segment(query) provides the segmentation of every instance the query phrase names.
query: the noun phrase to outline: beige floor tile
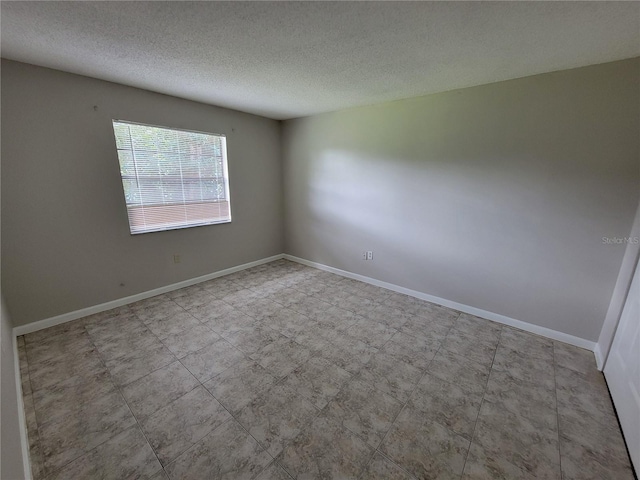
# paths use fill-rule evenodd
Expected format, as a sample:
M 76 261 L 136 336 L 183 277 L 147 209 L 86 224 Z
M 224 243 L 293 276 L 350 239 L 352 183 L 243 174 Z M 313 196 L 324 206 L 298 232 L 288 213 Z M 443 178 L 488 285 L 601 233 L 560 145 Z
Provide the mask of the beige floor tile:
M 490 368 L 493 362 L 498 343 L 498 339 L 486 338 L 480 338 L 475 335 L 462 332 L 458 330 L 451 329 L 442 344 L 442 348 L 453 353 L 466 357 L 478 364 Z
M 244 359 L 243 353 L 224 339 L 219 339 L 213 343 L 184 357 L 179 361 L 194 375 L 199 382 L 203 383 Z
M 381 349 L 381 351 L 412 365 L 422 370 L 427 368 L 437 353 L 441 346 L 439 341 L 423 337 L 417 337 L 401 332 L 397 332 Z
M 557 398 L 558 406 L 581 414 L 595 419 L 601 423 L 610 423 L 615 422 L 615 414 L 604 378 L 600 372 L 587 376 L 575 370 L 558 366 L 555 370 L 556 383 L 557 387 Z
M 469 392 L 480 393 L 484 393 L 489 376 L 490 368 L 483 364 L 479 364 L 463 356 L 441 349 L 434 358 L 427 368 L 427 372 L 436 377 L 454 384 Z
M 453 384 L 428 374 L 422 378 L 408 403 L 409 407 L 417 409 L 423 413 L 424 418 L 432 420 L 446 427 L 466 439 L 471 440 L 480 407 L 482 400 L 482 395 L 478 393 L 468 392 Z
M 39 423 L 38 430 L 46 473 L 50 474 L 120 433 L 136 424 L 135 419 L 119 392 L 114 391 L 110 394 L 100 396 L 82 409 L 43 423 Z
M 142 424 L 142 429 L 162 464 L 165 466 L 220 425 L 233 417 L 204 387 L 199 386 L 159 410 L 145 420 Z
M 583 373 L 590 373 L 597 370 L 593 352 L 577 347 L 559 342 L 554 342 L 554 358 L 557 365 L 562 367 L 571 369 Z
M 138 318 L 144 322 L 153 319 L 159 319 L 168 317 L 184 311 L 183 307 L 179 306 L 178 304 L 167 298 L 160 301 L 149 306 L 143 307 L 139 307 L 131 306 Z
M 143 350 L 134 350 L 119 357 L 105 362 L 115 383 L 122 386 L 126 385 L 144 376 L 175 361 L 176 357 L 162 344 L 160 343 Z
M 92 334 L 92 340 L 96 347 L 102 359 L 106 362 L 130 354 L 135 351 L 154 349 L 163 343 L 141 322 L 135 322 L 136 328 L 111 329 L 100 334 L 100 336 Z
M 482 447 L 487 454 L 492 457 L 500 457 L 524 471 L 538 478 L 549 479 L 559 479 L 560 461 L 557 430 L 548 430 L 543 428 L 524 417 L 510 412 L 501 405 L 484 401 L 481 408 L 474 434 L 473 441 Z
M 348 335 L 376 348 L 380 348 L 396 334 L 397 330 L 380 323 L 364 319 L 362 319 L 351 326 L 344 332 Z
M 200 306 L 205 305 L 210 302 L 217 299 L 211 292 L 204 290 L 198 289 L 188 293 L 188 294 L 180 296 L 173 298 L 173 301 L 180 306 L 185 309 L 189 309 Z
M 276 457 L 282 450 L 286 444 L 295 438 L 306 425 L 312 421 L 319 411 L 312 403 L 284 384 L 278 384 L 254 399 L 241 410 L 236 416 L 237 420 L 260 444 L 272 457 Z
M 415 478 L 378 452 L 377 451 L 373 458 L 367 466 L 361 478 L 369 480 L 412 480 Z
M 464 480 L 533 480 L 536 478 L 529 474 L 500 457 L 490 456 L 478 445 L 472 443 L 467 457 L 462 478 Z
M 626 480 L 632 480 L 635 478 L 629 462 L 628 458 L 623 463 L 616 459 L 611 459 L 605 458 L 603 462 L 598 461 L 598 458 L 602 459 L 602 452 L 588 448 L 576 442 L 561 435 L 560 438 L 560 449 L 562 456 L 562 480 L 601 480 L 605 479 Z
M 60 335 L 68 336 L 75 334 L 82 334 L 84 331 L 84 323 L 83 319 L 66 322 L 65 323 L 24 335 L 19 337 L 18 346 L 25 346 L 25 344 L 32 344 L 51 341 L 56 337 Z
M 273 375 L 279 378 L 286 376 L 297 367 L 306 361 L 312 355 L 310 350 L 286 338 L 281 338 L 264 347 L 255 353 L 251 355 L 251 358 L 261 365 Z
M 407 334 L 418 338 L 422 338 L 428 341 L 436 341 L 442 344 L 452 329 L 450 326 L 441 324 L 426 318 L 413 315 L 410 319 L 406 321 L 400 329 L 400 331 Z
M 34 365 L 43 362 L 51 362 L 65 358 L 69 359 L 82 357 L 86 352 L 93 350 L 94 346 L 90 337 L 84 329 L 79 330 L 75 330 L 67 335 L 63 334 L 48 338 L 40 342 L 34 343 L 26 342 L 26 353 L 29 364 Z
M 502 325 L 496 323 L 479 317 L 464 313 L 461 313 L 454 323 L 452 328 L 457 331 L 491 341 L 499 341 L 501 337 Z
M 458 479 L 462 473 L 470 442 L 438 423 L 425 419 L 421 412 L 410 407 L 406 407 L 401 413 L 381 446 L 381 451 L 398 465 L 418 478 Z
M 558 411 L 558 418 L 561 443 L 564 443 L 568 452 L 579 452 L 580 457 L 586 457 L 597 462 L 607 468 L 624 470 L 630 467 L 628 454 L 619 425 L 614 421 L 601 422 L 600 419 L 584 415 L 577 411 L 560 405 Z
M 379 350 L 350 337 L 342 336 L 336 344 L 330 343 L 325 344 L 315 353 L 319 356 L 323 357 L 347 371 L 353 374 L 358 373 L 365 364 L 369 362 L 371 358 Z
M 256 480 L 291 480 L 292 477 L 281 467 L 275 462 L 272 462 L 261 474 L 256 477 Z
M 359 371 L 357 378 L 372 385 L 377 389 L 394 397 L 402 402 L 406 401 L 422 376 L 422 371 L 416 367 L 401 361 L 383 352 L 379 352 L 372 356 L 371 360 Z
M 492 369 L 484 396 L 485 400 L 498 405 L 515 414 L 523 416 L 542 428 L 557 430 L 557 411 L 555 390 L 548 390 L 542 385 L 523 384 L 509 375 L 510 373 Z
M 377 304 L 372 310 L 368 312 L 367 317 L 370 320 L 382 323 L 392 328 L 400 330 L 404 324 L 417 317 L 414 315 L 403 311 L 383 304 Z
M 220 299 L 216 299 L 206 304 L 193 307 L 188 309 L 187 312 L 202 322 L 208 321 L 212 321 L 226 316 L 237 310 L 232 306 Z
M 218 401 L 234 415 L 238 413 L 254 399 L 273 386 L 277 381 L 276 377 L 272 376 L 268 371 L 258 364 L 251 360 L 243 360 L 204 383 L 205 388 L 211 392 Z
M 429 320 L 433 323 L 438 324 L 444 327 L 453 327 L 457 318 L 459 317 L 460 312 L 446 307 L 437 305 L 424 301 L 419 301 L 419 303 L 412 309 L 414 314 Z
M 603 375 L 595 369 L 593 353 L 412 297 L 285 260 L 278 260 L 17 338 L 18 357 L 33 478 L 37 480 L 101 478 L 151 478 L 155 480 L 215 478 L 278 480 L 297 478 L 383 479 L 548 480 L 633 479 L 632 469 Z
M 178 358 L 182 358 L 189 354 L 199 350 L 215 342 L 222 337 L 205 325 L 200 324 L 182 332 L 165 337 L 161 342 Z
M 104 372 L 106 368 L 96 349 L 92 348 L 87 350 L 83 349 L 75 355 L 66 355 L 37 363 L 33 363 L 29 367 L 30 386 L 34 391 L 53 386 L 60 382 L 72 377 L 89 377 Z M 26 366 L 26 357 L 23 364 Z M 25 348 L 21 349 L 26 352 Z
M 232 311 L 222 316 L 206 320 L 202 320 L 202 323 L 217 333 L 222 336 L 234 331 L 239 328 L 246 326 L 252 326 L 256 324 L 256 320 L 233 307 L 231 307 Z
M 151 319 L 145 322 L 150 331 L 161 340 L 169 336 L 174 335 L 199 325 L 200 321 L 195 317 L 186 311 L 182 311 L 174 315 L 158 319 Z
M 122 391 L 125 398 L 134 415 L 141 422 L 160 409 L 195 388 L 199 383 L 185 367 L 177 361 L 165 367 L 161 368 L 138 380 L 124 387 Z
M 325 312 L 331 308 L 331 304 L 314 297 L 307 297 L 289 306 L 291 309 L 312 319 L 318 319 L 325 315 Z
M 105 371 L 89 377 L 74 376 L 57 383 L 53 386 L 41 389 L 33 392 L 33 402 L 39 425 L 61 417 L 73 414 L 79 415 L 84 411 L 91 408 L 96 401 L 108 395 L 118 393 L 109 373 Z
M 377 390 L 371 385 L 354 379 L 344 386 L 335 398 L 330 402 L 325 411 L 326 416 L 339 423 L 360 437 L 373 448 L 377 448 L 402 408 L 403 403 L 391 396 Z
M 553 359 L 554 352 L 552 340 L 520 330 L 511 327 L 503 326 L 500 339 L 500 344 L 527 355 L 527 356 L 539 358 L 543 360 Z
M 509 378 L 520 386 L 541 389 L 545 391 L 553 391 L 556 387 L 555 375 L 553 362 L 548 358 L 542 359 L 535 356 L 527 355 L 526 351 L 513 348 L 500 344 L 497 349 L 492 368 L 493 371 L 497 371 L 504 372 Z
M 302 314 L 287 308 L 282 307 L 276 314 L 264 321 L 264 324 L 273 330 L 288 338 L 292 338 L 303 332 L 308 331 L 306 330 L 317 323 L 317 322 Z
M 164 468 L 171 480 L 191 480 L 233 478 L 239 480 L 255 478 L 272 460 L 269 454 L 233 419 L 218 427 Z
M 323 358 L 317 357 L 313 357 L 292 371 L 284 380 L 283 384 L 291 388 L 309 400 L 319 409 L 324 408 L 327 404 L 340 390 L 343 385 L 351 378 L 351 374 L 338 366 Z
M 257 320 L 262 321 L 266 321 L 275 316 L 284 308 L 282 305 L 267 298 L 259 298 L 249 303 L 244 304 L 238 307 L 239 310 Z
M 295 439 L 288 444 L 276 460 L 282 465 L 289 474 L 295 478 L 319 478 L 354 479 L 359 477 L 366 467 L 374 452 L 364 441 L 344 427 L 324 417 L 316 417 Z
M 124 478 L 140 478 L 149 477 L 156 474 L 161 470 L 161 466 L 138 426 L 134 426 L 97 447 L 88 453 L 70 463 L 49 478 L 58 480 L 100 478 L 107 480 L 116 480 Z

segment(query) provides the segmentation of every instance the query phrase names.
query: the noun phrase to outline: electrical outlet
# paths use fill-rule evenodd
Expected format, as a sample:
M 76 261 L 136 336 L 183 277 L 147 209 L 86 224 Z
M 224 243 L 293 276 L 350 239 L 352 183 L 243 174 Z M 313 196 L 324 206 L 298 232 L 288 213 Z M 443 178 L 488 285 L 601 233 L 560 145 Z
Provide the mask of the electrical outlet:
M 362 258 L 363 260 L 367 260 L 368 252 L 364 251 L 362 254 Z
M 373 260 L 373 252 L 371 251 L 367 251 L 367 260 Z
M 173 262 L 177 264 L 178 263 L 180 263 L 181 259 L 180 260 L 180 255 L 178 254 L 174 254 L 173 257 Z

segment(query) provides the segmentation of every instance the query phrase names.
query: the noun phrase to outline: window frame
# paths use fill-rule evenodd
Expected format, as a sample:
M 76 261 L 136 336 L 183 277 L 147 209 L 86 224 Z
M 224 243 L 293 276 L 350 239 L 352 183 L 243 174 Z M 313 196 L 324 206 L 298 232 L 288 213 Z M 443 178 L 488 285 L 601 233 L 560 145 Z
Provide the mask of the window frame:
M 113 144 L 115 147 L 118 166 L 118 174 L 120 178 L 120 184 L 122 188 L 122 196 L 125 202 L 125 207 L 127 211 L 127 219 L 129 226 L 130 235 L 137 235 L 206 226 L 230 223 L 232 222 L 231 203 L 231 195 L 229 183 L 227 138 L 227 134 L 214 133 L 188 129 L 171 127 L 127 120 L 117 119 L 111 119 L 111 131 L 113 135 Z M 131 221 L 130 212 L 130 207 L 134 205 L 127 202 L 127 197 L 125 189 L 125 176 L 123 176 L 121 168 L 119 151 L 124 150 L 119 148 L 115 130 L 116 123 L 161 129 L 170 131 L 191 133 L 216 137 L 220 138 L 222 162 L 222 181 L 225 194 L 224 199 L 227 206 L 228 212 L 227 218 L 220 220 L 215 220 L 202 222 L 198 222 L 153 228 L 146 228 L 142 230 L 134 231 L 134 226 Z M 183 205 L 199 205 L 216 202 L 200 201 L 202 202 L 192 201 L 188 202 L 184 201 L 171 204 L 164 203 L 160 204 L 140 204 L 141 208 L 148 207 L 160 207 L 164 206 L 171 207 L 179 207 Z M 134 167 L 135 171 L 134 175 L 137 180 L 139 172 L 136 167 Z M 134 164 L 135 162 L 135 153 L 132 145 L 131 151 L 134 156 Z M 181 184 L 184 188 L 185 182 L 182 180 Z

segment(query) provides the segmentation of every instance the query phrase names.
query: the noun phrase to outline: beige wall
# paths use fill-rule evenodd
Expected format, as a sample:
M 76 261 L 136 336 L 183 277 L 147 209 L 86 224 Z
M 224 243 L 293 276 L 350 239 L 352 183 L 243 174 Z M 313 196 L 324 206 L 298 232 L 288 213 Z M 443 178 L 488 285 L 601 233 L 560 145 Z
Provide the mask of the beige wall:
M 601 329 L 624 254 L 625 245 L 604 245 L 601 237 L 628 236 L 640 195 L 640 118 L 639 109 L 640 59 L 636 59 L 530 77 L 407 100 L 287 121 L 283 133 L 285 193 L 285 251 L 290 254 L 596 342 Z M 363 250 L 373 250 L 374 261 L 360 260 Z
M 627 297 L 640 256 L 640 205 L 638 205 L 633 225 L 628 235 L 628 242 L 625 246 L 625 251 L 621 265 L 601 332 L 598 341 L 598 350 L 599 362 L 603 362 L 607 359 Z M 599 366 L 604 369 L 604 364 Z
M 283 249 L 282 181 L 279 122 L 264 118 L 48 69 L 2 60 L 2 275 L 3 291 L 15 324 L 19 325 L 98 304 L 280 253 Z M 112 118 L 179 128 L 226 134 L 227 139 L 233 223 L 130 236 L 111 124 Z M 181 263 L 173 264 L 173 254 L 181 254 Z
M 283 132 L 276 121 L 92 79 L 10 61 L 2 60 L 2 281 L 16 326 L 109 301 L 282 252 L 288 253 L 454 301 L 594 341 L 598 338 L 624 255 L 625 245 L 604 245 L 601 237 L 628 236 L 640 192 L 639 100 L 640 58 L 284 122 Z M 110 122 L 112 118 L 227 134 L 233 217 L 231 224 L 133 236 L 129 234 Z M 362 250 L 374 250 L 374 261 L 366 262 L 360 258 Z M 174 253 L 182 256 L 182 264 L 171 263 Z
M 1 324 L 0 336 L 1 350 L 1 383 L 0 387 L 1 395 L 0 402 L 1 406 L 0 421 L 1 436 L 0 441 L 0 477 L 4 480 L 16 480 L 26 478 L 24 468 L 19 425 L 19 411 L 17 402 L 22 400 L 18 398 L 15 370 L 13 341 L 12 323 L 5 305 L 4 296 L 1 300 L 0 320 Z

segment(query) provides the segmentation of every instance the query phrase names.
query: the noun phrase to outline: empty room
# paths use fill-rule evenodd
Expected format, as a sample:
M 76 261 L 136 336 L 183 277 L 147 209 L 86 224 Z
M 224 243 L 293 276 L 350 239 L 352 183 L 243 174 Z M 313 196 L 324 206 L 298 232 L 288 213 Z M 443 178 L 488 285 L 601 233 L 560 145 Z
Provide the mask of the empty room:
M 637 480 L 640 458 L 640 2 L 380 2 L 2 1 L 1 13 L 1 411 L 0 476 L 1 480 L 182 479 L 330 480 Z

